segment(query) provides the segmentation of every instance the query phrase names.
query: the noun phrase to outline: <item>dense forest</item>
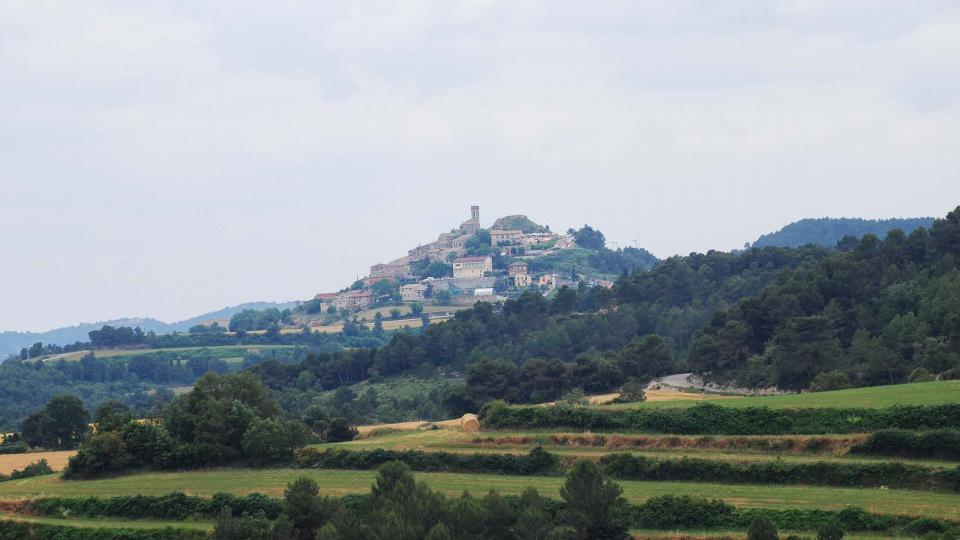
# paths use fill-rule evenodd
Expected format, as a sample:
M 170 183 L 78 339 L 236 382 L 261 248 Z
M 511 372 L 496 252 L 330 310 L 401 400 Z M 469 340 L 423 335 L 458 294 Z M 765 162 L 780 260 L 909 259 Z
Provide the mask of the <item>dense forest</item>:
M 900 383 L 908 379 L 923 380 L 960 367 L 960 207 L 942 220 L 936 220 L 930 230 L 919 228 L 907 235 L 896 229 L 883 240 L 868 234 L 858 241 L 851 238 L 842 240 L 836 252 L 812 265 L 785 272 L 756 295 L 740 300 L 729 309 L 719 310 L 694 340 L 687 363 L 693 368 L 756 385 L 775 385 L 796 390 L 813 385 L 817 389 Z
M 847 235 L 857 238 L 870 234 L 882 239 L 891 230 L 898 229 L 907 234 L 920 227 L 930 228 L 934 218 L 899 218 L 872 220 L 857 218 L 807 218 L 792 223 L 775 232 L 760 236 L 751 247 L 797 247 L 808 244 L 815 244 L 831 248 Z

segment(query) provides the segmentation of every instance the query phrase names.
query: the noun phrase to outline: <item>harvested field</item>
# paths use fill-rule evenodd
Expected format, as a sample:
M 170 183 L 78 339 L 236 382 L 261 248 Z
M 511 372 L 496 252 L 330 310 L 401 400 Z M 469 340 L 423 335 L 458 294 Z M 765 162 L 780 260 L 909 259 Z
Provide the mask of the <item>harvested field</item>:
M 0 455 L 0 474 L 8 475 L 15 470 L 21 470 L 28 465 L 35 463 L 41 459 L 46 459 L 51 468 L 57 471 L 61 470 L 66 467 L 67 462 L 71 456 L 75 454 L 75 451 L 56 451 L 54 452 L 44 452 L 17 454 L 8 454 Z

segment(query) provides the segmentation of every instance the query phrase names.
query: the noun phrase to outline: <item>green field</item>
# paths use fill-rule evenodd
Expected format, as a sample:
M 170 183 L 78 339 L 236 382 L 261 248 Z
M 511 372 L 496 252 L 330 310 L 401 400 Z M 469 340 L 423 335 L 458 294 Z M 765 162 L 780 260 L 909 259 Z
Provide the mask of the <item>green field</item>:
M 172 520 L 128 520 L 113 518 L 79 518 L 73 517 L 63 518 L 30 516 L 19 514 L 0 514 L 0 520 L 16 521 L 52 525 L 86 528 L 115 528 L 138 529 L 158 529 L 169 528 L 195 530 L 213 530 L 213 522 Z
M 690 407 L 703 403 L 713 403 L 727 407 L 814 408 L 834 407 L 839 408 L 880 408 L 898 405 L 937 405 L 951 403 L 960 403 L 960 380 L 956 381 L 942 381 L 860 388 L 836 391 L 768 396 L 722 397 L 698 401 L 685 400 L 619 404 L 597 405 L 592 407 L 604 410 L 626 409 L 640 407 L 653 408 Z
M 209 497 L 218 492 L 241 494 L 257 492 L 279 498 L 288 483 L 300 476 L 309 476 L 317 481 L 324 495 L 338 495 L 367 492 L 376 475 L 374 471 L 271 469 L 216 469 L 190 472 L 164 473 L 147 473 L 88 481 L 65 481 L 53 475 L 0 483 L 0 499 L 29 499 L 47 496 L 83 497 L 90 496 L 161 495 L 177 491 L 192 495 Z M 904 490 L 835 488 L 831 487 L 734 485 L 704 483 L 620 481 L 625 496 L 630 502 L 639 503 L 650 497 L 669 494 L 703 496 L 722 499 L 737 506 L 779 509 L 840 509 L 853 504 L 878 513 L 942 518 L 955 520 L 960 519 L 960 494 L 953 494 Z M 434 473 L 415 473 L 416 477 L 436 489 L 455 496 L 465 490 L 478 494 L 494 489 L 504 494 L 519 494 L 526 486 L 533 486 L 546 496 L 557 497 L 564 479 L 560 477 L 531 477 L 478 474 Z
M 96 358 L 119 358 L 159 352 L 186 353 L 192 353 L 204 350 L 213 352 L 224 358 L 242 358 L 249 351 L 259 351 L 275 349 L 288 349 L 296 347 L 292 345 L 228 345 L 224 346 L 192 347 L 140 349 L 103 349 L 93 351 Z M 84 350 L 40 359 L 44 361 L 54 361 L 58 360 L 73 361 L 78 360 L 91 351 Z

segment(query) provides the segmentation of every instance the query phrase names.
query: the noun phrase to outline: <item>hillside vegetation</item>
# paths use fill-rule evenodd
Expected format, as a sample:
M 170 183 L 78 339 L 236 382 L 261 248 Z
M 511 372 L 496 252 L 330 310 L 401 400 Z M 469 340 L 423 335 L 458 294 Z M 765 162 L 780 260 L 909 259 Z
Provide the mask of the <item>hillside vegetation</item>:
M 777 231 L 760 236 L 751 247 L 797 247 L 808 244 L 814 244 L 832 248 L 847 236 L 857 239 L 870 233 L 882 239 L 891 230 L 898 229 L 907 234 L 920 227 L 929 228 L 933 222 L 933 217 L 918 218 L 867 219 L 855 218 L 808 218 L 791 223 Z

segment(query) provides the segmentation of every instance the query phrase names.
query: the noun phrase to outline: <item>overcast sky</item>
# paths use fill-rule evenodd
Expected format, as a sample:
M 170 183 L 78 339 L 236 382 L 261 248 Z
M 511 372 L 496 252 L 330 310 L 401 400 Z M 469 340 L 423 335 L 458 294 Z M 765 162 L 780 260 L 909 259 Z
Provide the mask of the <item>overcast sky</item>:
M 345 286 L 375 263 L 388 260 L 468 218 L 470 204 L 479 204 L 484 225 L 500 215 L 522 213 L 559 231 L 589 222 L 621 246 L 637 243 L 660 257 L 714 249 L 730 250 L 798 218 L 828 216 L 880 217 L 942 215 L 960 203 L 960 2 L 803 0 L 794 2 L 583 2 L 182 1 L 0 1 L 0 330 L 35 330 L 124 316 L 150 316 L 172 321 L 243 301 L 302 299 Z

